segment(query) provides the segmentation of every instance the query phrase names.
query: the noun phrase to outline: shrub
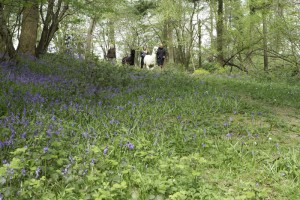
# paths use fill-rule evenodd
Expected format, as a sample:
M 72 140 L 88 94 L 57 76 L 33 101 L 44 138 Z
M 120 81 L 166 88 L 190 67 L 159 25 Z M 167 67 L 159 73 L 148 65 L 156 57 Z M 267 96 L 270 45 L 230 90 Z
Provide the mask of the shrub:
M 204 69 L 200 68 L 200 69 L 195 70 L 193 74 L 196 75 L 206 75 L 210 74 L 210 72 Z

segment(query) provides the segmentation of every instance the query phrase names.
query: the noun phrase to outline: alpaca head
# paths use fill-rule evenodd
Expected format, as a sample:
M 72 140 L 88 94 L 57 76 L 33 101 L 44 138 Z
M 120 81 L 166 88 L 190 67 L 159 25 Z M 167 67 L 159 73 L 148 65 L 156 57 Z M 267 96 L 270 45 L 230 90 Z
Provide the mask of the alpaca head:
M 158 49 L 158 47 L 154 47 L 153 50 L 153 52 L 151 53 L 155 54 L 156 54 L 156 53 Z
M 135 55 L 135 50 L 133 49 L 131 49 L 131 54 L 130 54 L 133 58 Z

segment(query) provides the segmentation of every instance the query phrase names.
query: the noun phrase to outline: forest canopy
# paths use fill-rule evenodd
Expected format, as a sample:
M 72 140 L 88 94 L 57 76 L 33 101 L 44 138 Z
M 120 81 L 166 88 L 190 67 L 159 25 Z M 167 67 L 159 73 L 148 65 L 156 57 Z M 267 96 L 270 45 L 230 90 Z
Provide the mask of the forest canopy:
M 162 42 L 168 51 L 167 63 L 191 71 L 201 68 L 212 72 L 219 67 L 228 67 L 248 73 L 259 70 L 267 72 L 278 71 L 286 73 L 290 76 L 299 76 L 300 39 L 300 3 L 296 0 L 283 0 L 279 1 L 265 0 L 165 0 L 100 0 L 96 1 L 84 0 L 6 0 L 0 2 L 0 50 L 2 54 L 2 59 L 15 59 L 21 54 L 27 54 L 37 57 L 47 53 L 63 53 L 67 52 L 85 59 L 104 59 L 107 51 L 111 45 L 116 45 L 118 60 L 129 53 L 131 48 L 139 51 L 145 46 L 150 50 Z

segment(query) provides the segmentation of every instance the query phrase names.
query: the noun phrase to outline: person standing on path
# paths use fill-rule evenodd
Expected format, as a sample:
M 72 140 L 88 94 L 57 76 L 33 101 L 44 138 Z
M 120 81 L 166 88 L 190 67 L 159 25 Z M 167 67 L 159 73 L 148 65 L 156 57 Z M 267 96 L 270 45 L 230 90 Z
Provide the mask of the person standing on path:
M 163 66 L 166 55 L 166 50 L 164 48 L 162 42 L 159 46 L 159 47 L 156 53 L 157 57 L 157 65 L 163 69 Z
M 107 53 L 107 57 L 108 61 L 112 63 L 113 64 L 115 64 L 116 58 L 116 50 L 114 45 L 112 45 L 108 51 Z

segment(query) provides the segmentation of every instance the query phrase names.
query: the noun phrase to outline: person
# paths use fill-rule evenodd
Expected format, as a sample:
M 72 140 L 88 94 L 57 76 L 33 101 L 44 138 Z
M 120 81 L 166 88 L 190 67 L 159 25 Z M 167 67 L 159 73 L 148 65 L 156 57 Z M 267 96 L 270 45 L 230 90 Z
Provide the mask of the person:
M 161 67 L 162 70 L 164 62 L 166 55 L 166 50 L 164 48 L 162 42 L 159 46 L 159 47 L 156 53 L 157 57 L 157 64 L 160 68 Z
M 147 49 L 148 48 L 144 47 L 140 54 L 141 58 L 141 68 L 143 68 L 144 64 L 144 57 L 147 55 L 148 51 L 147 53 Z
M 108 61 L 109 61 L 114 64 L 116 59 L 116 50 L 114 45 L 113 45 L 111 46 L 110 47 L 110 48 L 107 53 L 107 57 Z

